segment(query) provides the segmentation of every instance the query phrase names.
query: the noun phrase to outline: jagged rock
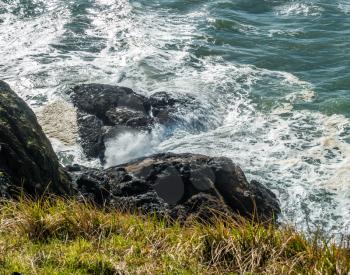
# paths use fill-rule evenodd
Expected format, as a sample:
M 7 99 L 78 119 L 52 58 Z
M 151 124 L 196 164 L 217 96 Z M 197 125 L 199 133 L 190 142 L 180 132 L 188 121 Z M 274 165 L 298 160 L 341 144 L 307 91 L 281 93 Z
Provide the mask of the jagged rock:
M 92 158 L 98 157 L 103 161 L 105 149 L 105 139 L 115 132 L 118 126 L 123 126 L 133 128 L 131 129 L 145 130 L 149 129 L 153 121 L 149 114 L 150 110 L 150 106 L 147 98 L 135 93 L 130 88 L 99 84 L 82 84 L 74 87 L 70 92 L 73 103 L 78 108 L 78 120 L 79 134 L 83 150 L 87 157 Z
M 43 132 L 34 113 L 21 98 L 18 97 L 5 82 L 0 81 L 0 186 L 0 192 L 2 196 L 12 196 L 23 190 L 24 194 L 35 195 L 39 195 L 45 193 L 66 194 L 70 194 L 72 191 L 70 180 L 68 175 L 60 165 L 49 141 Z
M 266 221 L 272 219 L 280 213 L 279 204 L 274 194 L 261 184 L 255 181 L 249 183 L 241 169 L 229 159 L 222 157 L 218 158 L 192 154 L 177 154 L 167 153 L 146 157 L 121 165 L 103 170 L 92 169 L 76 166 L 69 168 L 82 196 L 88 197 L 95 203 L 123 209 L 136 210 L 149 214 L 156 213 L 177 219 L 185 220 L 192 216 L 207 220 L 220 213 L 225 214 L 238 214 L 248 218 L 256 217 L 262 221 Z
M 74 104 L 78 109 L 80 111 L 95 115 L 104 122 L 105 125 L 114 126 L 116 121 L 110 120 L 106 113 L 118 107 L 124 107 L 134 111 L 139 111 L 145 116 L 147 116 L 150 110 L 150 106 L 147 98 L 137 94 L 130 89 L 125 87 L 114 86 L 101 84 L 83 84 L 74 87 L 71 92 L 71 97 Z
M 76 86 L 69 92 L 73 103 L 76 107 L 78 111 L 78 125 L 81 144 L 86 155 L 90 158 L 98 157 L 103 161 L 105 149 L 105 141 L 111 134 L 123 131 L 135 130 L 140 131 L 151 131 L 152 127 L 155 123 L 167 124 L 175 120 L 174 112 L 176 111 L 175 104 L 179 101 L 172 98 L 165 92 L 158 92 L 154 94 L 149 98 L 137 94 L 130 89 L 123 87 L 99 84 L 84 84 Z

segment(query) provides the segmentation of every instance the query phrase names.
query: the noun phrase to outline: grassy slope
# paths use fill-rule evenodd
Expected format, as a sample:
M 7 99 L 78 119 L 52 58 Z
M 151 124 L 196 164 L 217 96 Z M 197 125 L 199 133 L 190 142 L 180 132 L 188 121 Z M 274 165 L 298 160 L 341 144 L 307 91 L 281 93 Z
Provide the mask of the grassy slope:
M 3 202 L 0 207 L 0 274 L 11 274 L 14 270 L 28 274 L 144 274 L 200 274 L 257 273 L 280 274 L 291 273 L 332 274 L 350 274 L 350 248 L 339 248 L 332 244 L 318 245 L 320 239 L 309 241 L 302 235 L 290 229 L 278 229 L 250 223 L 245 221 L 219 220 L 213 225 L 205 225 L 194 222 L 181 226 L 177 224 L 170 225 L 151 217 L 146 218 L 133 214 L 102 211 L 88 205 L 72 201 L 55 200 L 54 202 L 44 201 L 35 202 L 24 200 L 20 202 Z

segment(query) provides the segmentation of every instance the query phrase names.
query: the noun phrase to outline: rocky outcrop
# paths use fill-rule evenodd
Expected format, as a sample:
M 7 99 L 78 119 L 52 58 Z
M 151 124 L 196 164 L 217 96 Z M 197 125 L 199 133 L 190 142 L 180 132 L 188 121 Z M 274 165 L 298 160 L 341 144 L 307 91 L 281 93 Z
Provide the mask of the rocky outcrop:
M 75 165 L 69 168 L 82 196 L 98 204 L 125 209 L 138 210 L 144 213 L 157 213 L 163 216 L 169 216 L 176 219 L 185 220 L 190 217 L 199 217 L 206 220 L 219 213 L 229 215 L 235 213 L 250 218 L 254 216 L 263 221 L 267 221 L 278 215 L 280 211 L 278 201 L 273 193 L 256 181 L 248 182 L 242 170 L 228 158 L 219 158 L 189 154 L 174 154 L 168 153 L 146 157 L 121 165 L 104 170 L 90 169 Z
M 170 97 L 166 92 L 160 92 L 153 94 L 150 98 L 137 94 L 131 89 L 123 87 L 99 84 L 86 84 L 76 86 L 69 91 L 72 100 L 78 111 L 78 120 L 79 134 L 84 152 L 90 158 L 94 158 L 99 157 L 103 162 L 105 147 L 105 141 L 110 137 L 129 130 L 136 131 L 151 131 L 152 126 L 156 123 L 167 124 L 175 120 L 174 112 L 176 111 L 175 105 L 180 101 Z
M 237 214 L 251 219 L 256 218 L 262 221 L 270 221 L 281 212 L 275 195 L 261 184 L 255 181 L 248 182 L 242 170 L 229 159 L 222 157 L 210 157 L 202 155 L 164 153 L 141 158 L 125 164 L 102 170 L 76 165 L 64 168 L 60 165 L 49 141 L 44 134 L 34 114 L 22 99 L 17 96 L 5 82 L 0 81 L 0 196 L 11 197 L 15 196 L 22 190 L 24 194 L 39 195 L 50 193 L 67 196 L 72 194 L 85 201 L 89 200 L 98 205 L 121 210 L 128 210 L 168 217 L 182 221 L 195 218 L 207 221 L 219 215 L 232 215 Z M 104 136 L 121 129 L 148 130 L 152 123 L 167 123 L 171 118 L 171 114 L 175 101 L 164 93 L 158 93 L 149 98 L 143 97 L 126 88 L 103 85 L 81 86 L 75 88 L 72 97 L 80 112 L 80 133 L 92 154 L 100 155 L 104 148 Z
M 66 194 L 70 194 L 72 190 L 70 180 L 68 175 L 60 165 L 49 141 L 43 132 L 37 121 L 36 116 L 23 100 L 16 95 L 5 82 L 0 81 L 0 196 L 12 196 L 23 190 L 24 194 L 35 195 L 40 195 L 44 193 Z

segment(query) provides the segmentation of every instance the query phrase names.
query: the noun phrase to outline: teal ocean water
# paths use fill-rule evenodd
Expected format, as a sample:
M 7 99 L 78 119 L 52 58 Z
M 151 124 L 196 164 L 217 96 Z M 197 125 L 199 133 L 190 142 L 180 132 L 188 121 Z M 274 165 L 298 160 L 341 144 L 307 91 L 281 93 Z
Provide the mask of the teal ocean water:
M 145 95 L 165 90 L 177 97 L 193 97 L 199 104 L 191 110 L 178 110 L 187 123 L 174 128 L 169 135 L 166 129 L 155 129 L 152 135 L 146 134 L 118 136 L 108 142 L 107 165 L 116 164 L 140 155 L 166 151 L 181 152 L 192 152 L 229 157 L 242 166 L 249 179 L 257 179 L 273 190 L 281 201 L 283 213 L 281 219 L 306 231 L 312 231 L 319 228 L 333 234 L 350 233 L 350 0 L 342 0 L 151 0 L 146 1 L 110 0 L 0 0 L 0 78 L 8 82 L 31 106 L 39 114 L 45 106 L 56 101 L 68 101 L 65 91 L 74 84 L 94 82 L 128 86 Z M 82 155 L 78 144 L 68 145 L 53 138 L 54 147 L 64 164 L 76 161 L 91 165 Z

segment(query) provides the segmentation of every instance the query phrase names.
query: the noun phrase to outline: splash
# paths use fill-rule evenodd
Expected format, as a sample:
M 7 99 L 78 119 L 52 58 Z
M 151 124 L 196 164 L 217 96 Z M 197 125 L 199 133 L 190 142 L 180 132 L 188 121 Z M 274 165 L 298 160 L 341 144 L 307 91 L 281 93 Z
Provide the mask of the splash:
M 163 133 L 163 127 L 156 127 L 150 132 L 141 131 L 130 129 L 123 129 L 112 138 L 111 138 L 106 141 L 105 164 L 105 168 L 125 163 L 133 159 L 144 156 L 149 155 L 156 152 L 156 147 L 159 143 L 162 137 Z

